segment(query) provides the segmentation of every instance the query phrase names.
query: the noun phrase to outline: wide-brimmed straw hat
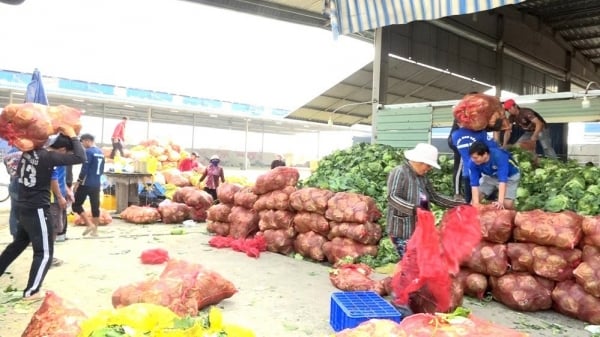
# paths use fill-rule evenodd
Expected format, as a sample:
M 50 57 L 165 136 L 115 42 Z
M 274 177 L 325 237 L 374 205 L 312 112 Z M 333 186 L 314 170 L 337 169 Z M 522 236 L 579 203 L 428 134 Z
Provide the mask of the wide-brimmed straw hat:
M 425 143 L 418 143 L 414 149 L 408 150 L 404 152 L 405 158 L 411 161 L 416 162 L 424 163 L 433 167 L 440 169 L 437 159 L 438 159 L 438 150 L 435 146 Z

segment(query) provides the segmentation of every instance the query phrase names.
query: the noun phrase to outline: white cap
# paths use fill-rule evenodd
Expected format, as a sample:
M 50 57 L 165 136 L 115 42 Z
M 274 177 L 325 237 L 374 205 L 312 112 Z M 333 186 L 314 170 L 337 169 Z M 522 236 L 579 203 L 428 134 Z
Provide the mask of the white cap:
M 418 143 L 414 149 L 408 150 L 404 152 L 405 158 L 411 161 L 416 162 L 424 163 L 433 167 L 440 169 L 437 159 L 438 159 L 438 150 L 435 146 L 425 143 Z
M 216 160 L 214 159 L 219 160 L 221 159 L 217 156 L 219 155 L 214 155 L 210 157 L 210 160 Z

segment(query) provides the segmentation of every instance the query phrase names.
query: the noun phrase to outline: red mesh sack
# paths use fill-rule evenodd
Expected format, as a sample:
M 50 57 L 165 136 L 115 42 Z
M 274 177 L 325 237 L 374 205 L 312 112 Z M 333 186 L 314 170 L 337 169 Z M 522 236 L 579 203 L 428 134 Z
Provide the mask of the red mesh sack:
M 220 202 L 224 204 L 233 204 L 234 202 L 234 197 L 235 193 L 239 191 L 242 187 L 241 185 L 226 182 L 221 184 L 217 187 L 217 197 Z
M 494 96 L 477 93 L 475 94 L 468 94 L 453 108 L 453 113 L 459 124 L 466 128 L 477 131 L 486 129 L 489 126 L 493 126 L 499 118 L 504 115 L 504 110 L 499 100 Z
M 341 260 L 347 258 L 354 260 L 363 255 L 369 255 L 375 257 L 378 251 L 378 245 L 365 245 L 346 238 L 337 237 L 322 244 L 322 250 L 328 261 L 332 264 L 338 263 Z M 301 233 L 297 236 L 303 235 Z M 307 234 L 313 232 L 308 232 Z
M 505 244 L 497 244 L 483 241 L 475 247 L 470 258 L 463 263 L 464 265 L 477 272 L 491 276 L 503 276 L 508 270 L 509 265 L 506 251 L 507 249 Z
M 258 199 L 258 195 L 253 192 L 251 187 L 245 187 L 235 193 L 234 198 L 234 203 L 236 206 L 240 206 L 245 208 L 248 209 L 253 209 L 254 204 L 257 200 Z
M 490 284 L 494 299 L 504 304 L 512 309 L 520 311 L 537 311 L 550 309 L 552 305 L 552 301 L 551 294 L 555 284 L 554 281 L 526 273 L 508 273 L 500 277 L 490 277 Z
M 230 225 L 228 222 L 214 221 L 209 221 L 207 224 L 207 230 L 209 233 L 213 233 L 218 235 L 221 236 L 227 236 L 229 235 L 229 231 Z
M 290 195 L 289 199 L 291 207 L 298 211 L 303 211 L 324 214 L 327 208 L 328 200 L 336 194 L 330 190 L 308 187 L 297 190 Z
M 576 282 L 583 287 L 585 291 L 595 297 L 600 298 L 600 258 L 592 258 L 581 263 L 577 267 L 573 272 Z
M 213 205 L 213 199 L 211 195 L 205 191 L 193 188 L 187 192 L 183 201 L 185 204 L 193 208 L 206 210 Z
M 207 209 L 207 219 L 213 221 L 227 222 L 229 216 L 231 212 L 231 206 L 223 203 L 219 203 L 219 204 L 214 205 Z
M 100 226 L 104 226 L 108 225 L 113 222 L 112 221 L 112 217 L 109 212 L 103 209 L 100 209 L 99 223 L 97 224 Z M 84 220 L 80 215 L 75 213 L 74 216 L 73 220 L 73 224 L 79 226 L 85 226 L 86 224 Z M 92 214 L 91 210 L 87 209 L 85 213 L 89 219 L 92 219 Z
M 208 241 L 209 245 L 216 248 L 230 248 L 232 244 L 232 243 L 235 239 L 231 237 L 219 236 L 215 236 Z
M 261 235 L 264 237 L 266 244 L 266 250 L 277 253 L 288 255 L 294 252 L 294 239 L 296 235 L 296 232 L 293 227 L 286 229 L 269 229 L 262 232 L 257 233 L 257 236 Z
M 294 218 L 294 213 L 289 211 L 281 210 L 275 210 L 270 209 L 266 210 L 259 211 L 259 221 L 258 225 L 260 230 L 263 231 L 269 229 L 286 229 L 292 227 L 292 222 Z
M 554 247 L 538 246 L 532 250 L 533 264 L 533 270 L 537 275 L 556 281 L 563 281 L 573 277 L 573 270 L 580 264 L 582 253 L 580 249 L 562 249 Z
M 375 222 L 381 217 L 381 213 L 378 209 L 373 198 L 361 194 L 349 192 L 338 192 L 328 200 L 327 209 L 325 213 L 325 217 L 330 220 L 338 222 L 351 222 L 364 223 L 368 221 Z
M 131 205 L 124 210 L 120 213 L 120 217 L 124 220 L 131 223 L 138 224 L 146 224 L 155 223 L 161 220 L 161 217 L 159 212 L 156 208 L 144 206 Z
M 277 167 L 257 177 L 255 184 L 253 188 L 253 192 L 259 195 L 264 194 L 268 192 L 276 190 L 280 190 L 288 186 L 296 186 L 299 179 L 299 171 L 295 168 L 284 166 L 280 166 L 282 167 Z
M 513 236 L 516 241 L 536 243 L 540 245 L 554 246 L 560 248 L 571 249 L 577 246 L 582 236 L 582 225 L 583 217 L 571 211 L 566 211 L 558 213 L 546 212 L 539 210 L 533 210 L 525 212 L 517 212 L 515 218 L 515 227 L 513 232 Z
M 345 263 L 337 266 L 329 271 L 329 278 L 332 285 L 341 290 L 346 291 L 374 291 L 380 295 L 384 295 L 385 290 L 384 289 L 383 284 L 371 278 L 372 270 L 368 265 L 360 263 L 355 264 L 351 263 Z
M 87 319 L 86 315 L 80 310 L 68 304 L 61 298 L 51 291 L 47 291 L 41 305 L 37 311 L 33 314 L 29 323 L 21 336 L 24 337 L 38 337 L 42 336 L 65 337 L 77 336 L 80 331 L 80 324 Z
M 298 234 L 294 241 L 294 247 L 295 251 L 305 257 L 308 257 L 314 260 L 318 261 L 322 261 L 325 259 L 325 255 L 323 246 L 327 241 L 327 239 L 321 235 L 311 231 L 299 234 Z
M 517 272 L 528 272 L 533 273 L 533 257 L 532 252 L 534 248 L 538 246 L 537 244 L 529 243 L 508 243 L 507 246 L 506 253 L 508 257 L 511 270 Z
M 260 252 L 266 251 L 267 245 L 264 236 L 256 236 L 253 238 L 237 238 L 217 236 L 209 239 L 209 245 L 216 248 L 231 248 L 236 251 L 245 253 L 250 257 L 258 258 L 260 256 Z
M 590 261 L 595 259 L 600 260 L 600 247 L 598 247 L 590 245 L 585 245 L 583 246 L 582 255 L 582 260 L 585 261 Z
M 427 298 L 430 303 L 426 309 L 444 312 L 450 309 L 456 301 L 450 275 L 458 272 L 460 263 L 469 255 L 481 234 L 476 209 L 470 206 L 460 206 L 448 211 L 445 215 L 439 232 L 435 225 L 433 213 L 421 209 L 417 209 L 417 222 L 415 230 L 408 243 L 406 252 L 400 263 L 401 269 L 394 274 L 392 281 L 392 286 L 397 297 L 395 301 L 400 304 L 410 304 L 409 297 L 414 293 L 418 293 L 423 287 L 427 287 Z
M 473 297 L 480 299 L 483 299 L 487 290 L 488 286 L 488 280 L 487 276 L 480 273 L 475 272 L 467 268 L 462 268 L 457 275 L 457 278 L 461 285 L 463 289 L 464 294 Z
M 553 308 L 557 311 L 568 316 L 593 324 L 600 324 L 600 298 L 597 298 L 589 294 L 578 284 L 572 280 L 566 280 L 568 281 L 559 282 L 552 292 Z
M 514 224 L 514 219 L 517 211 L 512 210 L 500 210 L 492 205 L 485 205 L 479 209 L 479 216 L 483 240 L 498 243 L 507 243 L 511 237 Z
M 470 256 L 474 248 L 481 240 L 482 236 L 480 223 L 477 208 L 467 205 L 462 205 L 451 209 L 445 212 L 441 220 L 440 229 L 440 237 L 443 253 L 448 269 L 451 274 L 456 274 L 460 268 L 460 264 Z
M 411 337 L 447 337 L 466 336 L 489 337 L 528 337 L 529 334 L 501 326 L 486 320 L 481 319 L 473 315 L 469 315 L 468 319 L 462 320 L 447 320 L 443 315 L 427 314 L 415 314 L 405 318 L 400 322 L 399 327 Z
M 161 264 L 169 260 L 169 256 L 168 251 L 165 250 L 160 248 L 156 248 L 154 249 L 148 249 L 143 251 L 140 257 L 143 264 Z
M 190 211 L 189 206 L 182 203 L 173 202 L 167 199 L 159 203 L 158 210 L 161 216 L 163 223 L 168 224 L 182 223 L 184 220 L 188 219 Z
M 368 245 L 376 245 L 382 237 L 382 229 L 380 225 L 376 223 L 369 222 L 363 223 L 365 224 L 344 222 L 340 223 L 332 221 L 330 224 L 331 228 L 327 238 L 331 240 L 336 237 L 343 237 L 351 239 L 356 242 Z
M 53 128 L 53 133 L 58 133 L 61 126 L 71 126 L 78 135 L 82 127 L 81 121 L 81 117 L 82 113 L 80 110 L 63 105 L 56 106 L 47 106 L 47 113 L 51 121 L 51 124 Z
M 586 239 L 586 242 L 595 246 L 600 247 L 600 215 L 590 217 L 584 217 L 582 224 L 582 229 Z
M 174 202 L 183 203 L 187 203 L 185 202 L 188 198 L 188 196 L 198 189 L 194 188 L 196 187 L 187 186 L 179 188 L 175 191 L 172 197 L 172 201 Z
M 229 231 L 229 235 L 235 238 L 245 238 L 256 232 L 258 229 L 258 223 L 259 219 L 258 215 L 255 210 L 245 208 L 240 206 L 233 206 L 228 219 L 230 224 Z
M 328 234 L 330 230 L 330 225 L 328 220 L 322 215 L 318 213 L 302 211 L 299 211 L 294 217 L 293 222 L 295 229 L 300 233 L 305 233 L 311 231 L 324 235 Z
M 259 196 L 259 197 L 254 204 L 253 208 L 258 211 L 267 209 L 280 210 L 290 210 L 290 205 L 289 198 L 290 194 L 296 191 L 296 187 L 292 186 L 287 186 L 281 190 L 275 190 Z

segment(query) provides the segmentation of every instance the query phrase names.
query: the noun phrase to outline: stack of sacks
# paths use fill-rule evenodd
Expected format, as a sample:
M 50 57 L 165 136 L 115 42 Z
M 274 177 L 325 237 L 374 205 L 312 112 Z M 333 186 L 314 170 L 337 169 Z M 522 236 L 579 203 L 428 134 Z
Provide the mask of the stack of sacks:
M 508 243 L 507 248 L 507 254 L 510 259 L 511 267 L 511 272 L 501 277 L 490 277 L 490 283 L 493 295 L 495 299 L 514 309 L 524 311 L 534 311 L 550 309 L 553 304 L 553 289 L 558 283 L 573 279 L 573 271 L 581 261 L 581 250 L 575 248 L 581 239 L 582 234 L 581 225 L 582 217 L 570 211 L 559 213 L 550 213 L 539 210 L 535 210 L 527 212 L 517 212 L 514 221 L 513 239 L 519 243 Z
M 594 324 L 600 324 L 600 215 L 592 217 L 584 217 L 582 223 L 583 237 L 580 243 L 582 249 L 581 262 L 573 271 L 574 280 L 567 280 L 557 284 L 552 293 L 552 298 L 554 302 L 554 309 L 566 315 Z
M 323 244 L 328 241 L 327 236 L 330 230 L 329 222 L 325 217 L 328 200 L 333 197 L 334 192 L 323 189 L 309 187 L 300 189 L 290 195 L 290 205 L 297 212 L 293 220 L 293 227 L 298 234 L 293 243 L 296 252 L 306 257 L 319 261 L 323 261 L 326 257 L 323 251 Z
M 462 278 L 465 294 L 481 297 L 489 285 L 494 299 L 515 310 L 524 311 L 535 311 L 553 309 L 566 315 L 594 324 L 600 324 L 600 260 L 600 216 L 584 217 L 570 211 L 555 213 L 538 210 L 517 212 L 486 207 L 480 210 L 480 219 L 484 239 L 469 260 L 465 262 L 459 276 Z
M 229 237 L 236 239 L 243 239 L 249 237 L 258 231 L 258 223 L 259 219 L 258 214 L 253 208 L 254 204 L 259 197 L 253 192 L 252 187 L 244 187 L 234 194 L 234 204 L 228 217 L 229 223 Z
M 207 231 L 221 236 L 228 236 L 230 229 L 229 216 L 234 203 L 235 194 L 241 190 L 242 186 L 230 183 L 222 183 L 217 189 L 217 196 L 220 203 L 210 207 L 207 211 Z
M 464 294 L 481 299 L 483 298 L 488 288 L 488 276 L 500 277 L 508 271 L 509 264 L 506 249 L 506 243 L 511 239 L 516 211 L 512 210 L 499 210 L 491 205 L 481 207 L 479 213 L 482 236 L 482 241 L 474 250 L 473 254 L 469 260 L 464 263 L 458 275 L 457 275 L 464 289 Z
M 213 202 L 212 196 L 206 192 L 195 187 L 186 186 L 179 189 L 175 192 L 173 196 L 172 201 L 178 203 L 183 203 L 189 207 L 189 213 L 191 219 L 198 222 L 204 222 L 207 218 L 207 212 L 208 208 L 212 206 Z
M 295 191 L 295 187 L 299 179 L 299 173 L 297 169 L 289 167 L 277 167 L 257 177 L 254 187 L 243 188 L 235 197 L 235 204 L 240 207 L 233 207 L 230 221 L 233 228 L 234 224 L 234 213 L 240 213 L 235 217 L 247 223 L 237 224 L 240 228 L 238 237 L 244 234 L 249 235 L 254 231 L 260 229 L 267 245 L 269 251 L 287 254 L 292 252 L 290 241 L 295 235 L 292 225 L 293 214 L 289 205 L 289 195 Z M 256 228 L 251 227 L 250 220 L 255 220 Z
M 295 213 L 290 205 L 290 195 L 296 191 L 296 187 L 292 186 L 285 186 L 284 188 L 268 192 L 259 196 L 253 207 L 259 216 L 259 234 L 263 236 L 267 245 L 267 250 L 273 252 L 288 255 L 294 251 L 293 242 L 296 235 L 293 225 L 292 226 Z
M 378 209 L 373 198 L 360 194 L 348 192 L 337 192 L 334 196 L 329 199 L 325 214 L 325 218 L 329 220 L 330 231 L 327 235 L 331 241 L 325 242 L 322 247 L 328 261 L 333 264 L 346 257 L 350 257 L 355 259 L 363 255 L 377 256 L 378 245 L 377 245 L 382 235 L 382 228 L 375 222 L 381 217 L 381 213 Z

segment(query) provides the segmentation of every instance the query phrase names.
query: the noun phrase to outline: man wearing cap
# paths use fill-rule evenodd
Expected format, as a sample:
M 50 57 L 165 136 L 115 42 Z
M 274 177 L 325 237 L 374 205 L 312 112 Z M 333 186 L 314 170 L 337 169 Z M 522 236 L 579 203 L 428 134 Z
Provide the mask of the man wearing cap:
M 200 168 L 199 167 L 197 160 L 198 156 L 196 152 L 192 152 L 188 158 L 184 158 L 180 163 L 178 168 L 181 172 L 196 171 Z
M 217 155 L 213 155 L 210 159 L 210 164 L 205 168 L 204 172 L 199 181 L 200 182 L 204 181 L 205 177 L 207 179 L 206 184 L 203 190 L 208 193 L 213 197 L 213 201 L 217 202 L 217 189 L 220 182 L 223 183 L 225 182 L 223 167 L 219 166 L 220 159 Z
M 437 193 L 426 175 L 432 168 L 440 169 L 437 159 L 438 151 L 435 146 L 425 143 L 418 143 L 415 148 L 404 152 L 406 161 L 392 170 L 389 175 L 387 183 L 388 197 L 387 231 L 401 258 L 404 254 L 407 242 L 414 231 L 416 222 L 416 208 L 429 209 L 429 201 L 442 207 L 449 208 L 464 204 L 464 202 L 454 200 Z
M 525 131 L 523 135 L 517 140 L 517 144 L 529 140 L 537 142 L 538 140 L 542 147 L 545 156 L 551 158 L 558 158 L 553 148 L 549 133 L 546 128 L 546 122 L 539 113 L 529 108 L 523 108 L 517 105 L 513 99 L 509 99 L 504 102 L 503 107 L 510 114 L 509 119 L 512 123 L 517 125 Z M 505 132 L 502 146 L 506 148 L 510 139 L 511 131 L 510 129 Z

